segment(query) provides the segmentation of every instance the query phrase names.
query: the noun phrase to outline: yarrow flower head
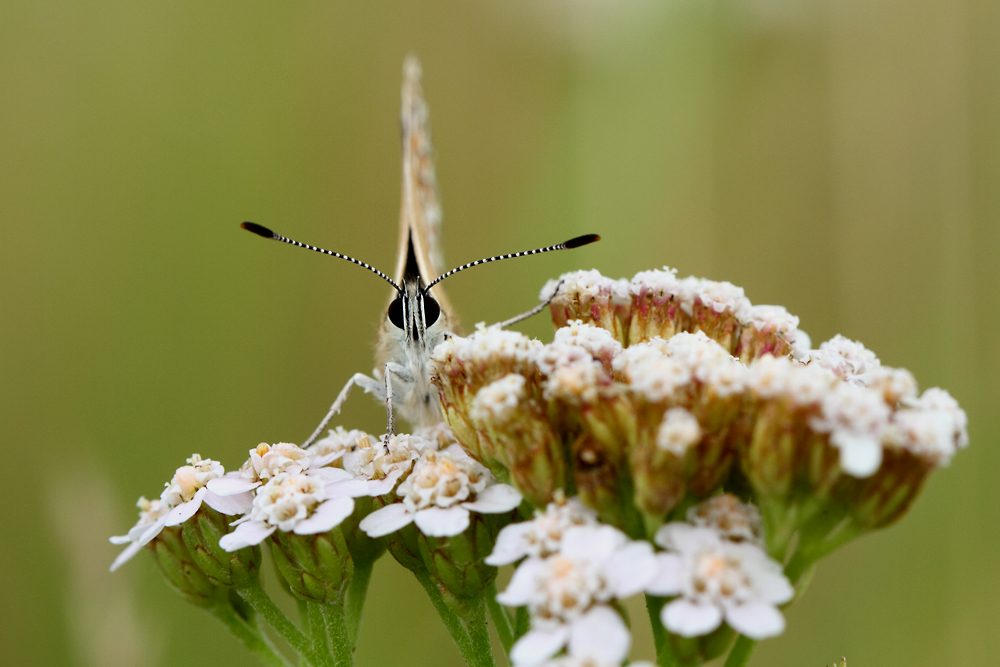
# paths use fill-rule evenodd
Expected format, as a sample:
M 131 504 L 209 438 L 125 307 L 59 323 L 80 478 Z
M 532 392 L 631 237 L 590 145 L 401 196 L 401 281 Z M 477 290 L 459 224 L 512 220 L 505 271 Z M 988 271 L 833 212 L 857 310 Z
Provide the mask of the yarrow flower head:
M 531 620 L 531 629 L 513 645 L 510 656 L 514 665 L 536 665 L 548 660 L 566 647 L 570 656 L 619 663 L 627 656 L 631 641 L 629 631 L 619 615 L 610 605 L 613 600 L 626 598 L 641 592 L 656 574 L 657 566 L 651 545 L 645 542 L 631 542 L 623 533 L 609 526 L 581 525 L 568 528 L 560 539 L 558 552 L 543 558 L 531 556 L 519 565 L 506 589 L 496 597 L 498 601 L 509 606 L 527 606 Z
M 137 504 L 140 510 L 139 522 L 125 535 L 109 538 L 113 544 L 128 544 L 111 565 L 111 571 L 115 571 L 159 535 L 164 528 L 178 526 L 192 517 L 200 508 L 203 502 L 222 514 L 231 515 L 247 511 L 250 501 L 250 494 L 236 494 L 221 497 L 206 486 L 213 480 L 221 478 L 225 473 L 223 466 L 216 461 L 202 458 L 196 453 L 186 460 L 188 464 L 177 469 L 158 500 L 150 501 L 141 496 Z
M 755 544 L 724 539 L 716 530 L 694 526 L 684 523 L 672 523 L 660 529 L 655 538 L 656 543 L 668 549 L 669 553 L 658 556 L 660 569 L 655 579 L 646 589 L 653 594 L 678 597 L 662 608 L 661 619 L 665 628 L 681 636 L 692 637 L 705 635 L 717 629 L 724 621 L 737 632 L 753 639 L 762 639 L 780 634 L 784 628 L 784 618 L 776 606 L 791 600 L 794 594 L 793 588 L 782 572 L 782 567 Z
M 339 525 L 354 509 L 354 496 L 367 495 L 367 485 L 339 468 L 326 468 L 319 470 L 294 473 L 279 473 L 256 490 L 250 514 L 240 521 L 235 531 L 223 537 L 220 543 L 225 550 L 232 551 L 260 543 L 277 530 L 303 535 L 309 535 L 326 532 Z
M 371 538 L 390 534 L 414 522 L 425 535 L 436 537 L 456 536 L 470 526 L 470 511 L 485 514 L 500 514 L 515 509 L 521 502 L 521 495 L 512 486 L 497 483 L 489 471 L 455 445 L 443 451 L 426 450 L 414 465 L 409 475 L 395 491 L 401 502 L 388 505 L 372 513 L 361 522 L 360 526 Z
M 510 524 L 501 530 L 492 553 L 485 559 L 487 564 L 498 566 L 513 563 L 525 557 L 536 558 L 545 558 L 559 552 L 563 537 L 570 528 L 582 526 L 593 526 L 598 524 L 596 512 L 584 505 L 576 498 L 567 499 L 560 493 L 555 501 L 547 505 L 544 511 L 536 509 L 533 520 Z

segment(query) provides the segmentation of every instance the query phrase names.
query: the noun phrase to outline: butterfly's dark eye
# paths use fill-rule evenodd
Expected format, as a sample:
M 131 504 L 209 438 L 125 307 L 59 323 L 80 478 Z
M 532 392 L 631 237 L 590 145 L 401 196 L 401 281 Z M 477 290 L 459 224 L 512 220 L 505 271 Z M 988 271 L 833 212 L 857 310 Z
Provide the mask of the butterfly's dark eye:
M 404 329 L 404 307 L 402 297 L 396 297 L 390 305 L 388 311 L 388 318 L 393 325 L 400 329 Z
M 440 307 L 437 301 L 428 295 L 423 296 L 423 303 L 425 322 L 425 326 L 429 327 L 437 321 L 440 315 Z

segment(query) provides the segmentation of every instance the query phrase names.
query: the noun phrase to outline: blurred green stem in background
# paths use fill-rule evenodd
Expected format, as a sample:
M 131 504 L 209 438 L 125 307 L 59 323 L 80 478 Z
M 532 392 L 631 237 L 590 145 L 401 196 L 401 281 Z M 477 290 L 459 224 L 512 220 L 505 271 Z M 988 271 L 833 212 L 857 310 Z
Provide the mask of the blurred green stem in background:
M 757 642 L 742 635 L 740 635 L 730 653 L 723 667 L 744 667 L 748 662 L 755 647 Z

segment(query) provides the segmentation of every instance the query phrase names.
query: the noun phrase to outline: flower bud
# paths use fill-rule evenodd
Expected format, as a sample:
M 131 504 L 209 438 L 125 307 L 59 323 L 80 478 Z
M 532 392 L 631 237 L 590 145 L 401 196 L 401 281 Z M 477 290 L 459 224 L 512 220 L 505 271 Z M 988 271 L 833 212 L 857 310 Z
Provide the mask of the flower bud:
M 495 580 L 498 571 L 496 567 L 486 565 L 484 561 L 491 553 L 499 532 L 512 518 L 512 514 L 481 514 L 473 512 L 470 516 L 470 526 L 459 535 L 444 537 L 430 537 L 417 530 L 417 544 L 423 564 L 431 578 L 438 585 L 452 609 L 463 616 L 469 602 L 481 596 Z
M 918 399 L 913 400 L 910 405 L 893 413 L 886 436 L 882 463 L 875 475 L 862 479 L 844 477 L 836 491 L 837 499 L 846 506 L 853 520 L 866 530 L 889 526 L 903 515 L 918 494 L 927 475 L 936 468 L 947 465 L 954 454 L 968 443 L 966 414 L 948 393 L 940 389 L 929 389 Z
M 557 328 L 565 327 L 571 320 L 579 320 L 585 323 L 590 323 L 609 331 L 617 341 L 624 345 L 628 344 L 628 324 L 631 301 L 628 282 L 624 280 L 614 280 L 603 276 L 595 270 L 573 272 L 561 275 L 559 281 L 550 281 L 541 289 L 540 300 L 550 299 L 554 290 L 559 289 L 550 304 L 553 321 Z
M 746 320 L 742 324 L 739 341 L 733 354 L 745 364 L 749 364 L 752 360 L 768 354 L 777 357 L 795 356 L 803 341 L 808 347 L 808 336 L 798 330 L 799 318 L 789 313 L 784 307 L 769 305 L 756 305 L 748 308 L 745 314 Z
M 486 385 L 511 373 L 522 374 L 529 383 L 536 382 L 538 373 L 535 358 L 542 343 L 515 332 L 494 328 L 480 327 L 467 338 L 453 336 L 437 347 L 430 363 L 432 382 L 439 388 L 445 419 L 458 441 L 472 455 L 489 467 L 495 468 L 500 453 L 491 449 L 489 440 L 481 442 L 469 415 L 472 403 L 479 390 Z
M 353 572 L 353 564 L 346 540 L 340 526 L 326 532 L 313 535 L 299 535 L 291 532 L 275 531 L 271 536 L 271 552 L 278 569 L 294 594 L 301 599 L 340 604 Z
M 260 549 L 257 545 L 232 552 L 227 552 L 219 546 L 219 540 L 231 530 L 229 526 L 231 518 L 222 514 L 203 503 L 195 515 L 181 525 L 183 541 L 192 558 L 199 568 L 214 584 L 224 586 L 240 586 L 252 582 L 258 575 L 261 559 Z
M 566 486 L 566 464 L 560 436 L 553 428 L 543 405 L 528 395 L 525 378 L 518 374 L 510 374 L 480 389 L 473 401 L 469 416 L 479 435 L 480 441 L 508 467 L 511 481 L 534 506 L 544 506 L 553 498 L 553 494 Z
M 632 345 L 658 338 L 667 339 L 680 332 L 689 330 L 691 324 L 689 315 L 681 306 L 681 284 L 676 277 L 676 270 L 665 267 L 663 270 L 653 270 L 640 272 L 633 277 L 629 284 L 631 304 L 628 332 L 628 344 Z
M 181 534 L 181 526 L 164 528 L 149 544 L 164 577 L 173 588 L 192 604 L 208 607 L 216 603 L 225 593 L 225 589 L 212 581 L 198 566 L 185 544 Z

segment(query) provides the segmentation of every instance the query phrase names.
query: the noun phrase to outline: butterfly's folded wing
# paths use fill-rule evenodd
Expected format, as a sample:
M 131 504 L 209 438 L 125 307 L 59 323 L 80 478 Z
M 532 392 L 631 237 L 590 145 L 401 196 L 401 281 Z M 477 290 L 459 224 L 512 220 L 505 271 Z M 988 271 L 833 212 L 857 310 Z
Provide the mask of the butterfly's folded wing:
M 423 95 L 420 64 L 416 57 L 410 56 L 405 61 L 402 88 L 401 124 L 403 156 L 402 194 L 397 262 L 394 276 L 399 285 L 412 278 L 415 268 L 424 286 L 444 271 L 441 247 L 441 210 L 438 198 L 432 146 L 430 136 L 428 108 Z M 452 327 L 456 324 L 454 314 L 443 288 L 439 285 L 432 288 L 432 295 L 438 302 Z

